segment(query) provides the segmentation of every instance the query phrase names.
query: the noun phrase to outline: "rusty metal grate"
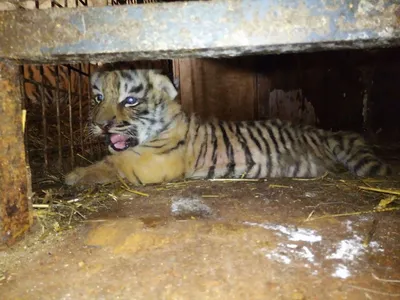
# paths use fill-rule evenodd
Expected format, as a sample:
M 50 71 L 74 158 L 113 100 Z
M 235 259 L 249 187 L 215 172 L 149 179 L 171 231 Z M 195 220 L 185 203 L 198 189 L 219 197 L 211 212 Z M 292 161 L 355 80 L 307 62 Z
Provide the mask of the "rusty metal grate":
M 24 98 L 23 105 L 26 112 L 26 120 L 25 141 L 27 156 L 31 168 L 33 188 L 38 185 L 42 186 L 42 182 L 55 183 L 61 180 L 64 174 L 77 166 L 88 165 L 90 161 L 100 160 L 108 152 L 105 146 L 100 140 L 92 138 L 88 133 L 88 120 L 90 111 L 91 91 L 89 81 L 90 74 L 94 66 L 89 64 L 80 63 L 72 65 L 22 65 L 21 69 L 23 80 L 23 94 Z M 87 6 L 87 0 L 70 1 L 51 1 L 51 7 L 68 7 Z M 41 1 L 35 0 L 35 7 L 39 10 Z
M 107 152 L 99 140 L 93 139 L 88 133 L 87 121 L 89 116 L 90 106 L 90 90 L 89 79 L 91 66 L 87 64 L 79 64 L 77 65 L 59 65 L 55 66 L 45 65 L 25 65 L 20 68 L 23 73 L 24 91 L 24 107 L 27 112 L 25 138 L 26 145 L 33 178 L 40 179 L 44 178 L 50 174 L 54 176 L 60 176 L 77 165 L 84 165 L 91 161 L 99 159 Z
M 77 166 L 84 166 L 101 159 L 108 151 L 103 141 L 90 135 L 88 125 L 91 98 L 90 75 L 97 66 L 83 63 L 71 65 L 21 65 L 21 71 L 23 75 L 23 94 L 24 98 L 23 105 L 27 113 L 26 118 L 25 142 L 28 161 L 31 169 L 33 189 L 42 188 L 46 186 L 62 182 L 63 175 Z M 136 67 L 161 69 L 173 79 L 172 60 L 161 60 L 159 61 L 137 61 L 131 63 Z M 45 8 L 52 7 L 71 7 L 73 1 L 69 0 L 45 2 Z M 89 5 L 87 0 L 76 0 L 73 7 Z M 35 7 L 40 10 L 42 1 L 35 0 Z M 141 2 L 133 0 L 126 3 L 137 4 Z M 159 2 L 148 0 L 141 3 Z

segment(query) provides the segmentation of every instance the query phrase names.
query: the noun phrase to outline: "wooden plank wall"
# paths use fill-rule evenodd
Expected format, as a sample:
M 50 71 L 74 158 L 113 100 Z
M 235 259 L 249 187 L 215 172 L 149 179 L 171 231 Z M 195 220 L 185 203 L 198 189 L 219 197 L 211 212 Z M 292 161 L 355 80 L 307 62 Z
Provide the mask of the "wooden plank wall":
M 303 95 L 301 90 L 296 88 L 282 89 L 272 89 L 275 78 L 273 74 L 260 68 L 259 63 L 263 60 L 259 57 L 241 57 L 229 59 L 182 59 L 174 60 L 174 83 L 179 85 L 179 97 L 184 110 L 189 113 L 195 113 L 203 118 L 215 117 L 224 120 L 261 120 L 271 118 L 278 118 L 293 121 L 297 123 L 316 124 L 315 110 Z
M 299 123 L 315 125 L 328 130 L 353 130 L 364 134 L 374 140 L 397 140 L 400 135 L 400 124 L 397 117 L 400 105 L 400 90 L 397 83 L 400 73 L 400 48 L 393 49 L 346 51 L 336 51 L 243 57 L 226 59 L 182 59 L 174 60 L 174 80 L 179 83 L 180 99 L 185 110 L 190 113 L 194 112 L 203 117 L 213 116 L 226 120 L 251 120 L 273 118 L 279 118 Z M 368 97 L 367 122 L 363 116 L 365 109 L 362 104 Z
M 174 71 L 175 83 L 179 84 L 180 93 L 179 97 L 185 111 L 189 113 L 195 113 L 204 118 L 211 117 L 215 117 L 226 120 L 246 120 L 263 119 L 268 115 L 265 105 L 269 95 L 268 80 L 266 76 L 259 76 L 254 70 L 254 59 L 248 58 L 224 59 L 174 59 Z M 261 80 L 262 84 L 262 88 L 258 88 Z

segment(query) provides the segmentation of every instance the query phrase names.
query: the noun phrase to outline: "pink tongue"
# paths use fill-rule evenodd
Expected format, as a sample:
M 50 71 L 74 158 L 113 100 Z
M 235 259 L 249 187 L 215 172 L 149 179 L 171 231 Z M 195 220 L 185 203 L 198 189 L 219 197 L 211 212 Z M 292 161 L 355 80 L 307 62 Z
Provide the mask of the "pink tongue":
M 110 138 L 111 142 L 115 148 L 120 149 L 124 149 L 126 145 L 127 137 L 119 134 L 112 134 Z

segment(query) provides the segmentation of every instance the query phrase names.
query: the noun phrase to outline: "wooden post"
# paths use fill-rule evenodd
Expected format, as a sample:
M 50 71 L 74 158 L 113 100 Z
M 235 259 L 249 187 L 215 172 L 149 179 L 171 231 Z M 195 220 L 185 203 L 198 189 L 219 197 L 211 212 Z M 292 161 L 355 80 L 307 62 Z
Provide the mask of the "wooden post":
M 13 244 L 17 238 L 21 236 L 31 226 L 33 218 L 29 197 L 31 192 L 30 179 L 26 166 L 23 128 L 22 122 L 20 72 L 17 64 L 0 60 L 0 167 L 0 246 Z

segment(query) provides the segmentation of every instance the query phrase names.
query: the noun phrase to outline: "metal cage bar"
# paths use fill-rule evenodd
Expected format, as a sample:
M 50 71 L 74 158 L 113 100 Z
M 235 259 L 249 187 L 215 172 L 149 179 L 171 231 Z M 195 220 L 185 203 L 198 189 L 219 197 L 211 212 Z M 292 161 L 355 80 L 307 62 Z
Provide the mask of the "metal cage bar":
M 77 75 L 79 76 L 78 85 L 78 93 L 79 111 L 79 124 L 80 136 L 81 152 L 83 152 L 84 148 L 84 143 L 83 136 L 84 138 L 83 125 L 82 106 L 82 74 L 80 73 Z M 82 68 L 82 66 L 83 65 L 79 64 L 79 70 L 83 69 Z
M 72 169 L 75 165 L 74 145 L 73 123 L 72 106 L 72 83 L 71 70 L 72 69 L 68 68 L 68 79 L 69 77 L 68 86 L 68 107 L 69 125 L 69 129 L 70 155 L 70 159 L 71 167 Z
M 46 171 L 48 168 L 48 158 L 47 147 L 48 149 L 47 142 L 48 144 L 47 137 L 47 129 L 46 108 L 44 92 L 44 78 L 43 80 L 44 74 L 44 70 L 42 64 L 40 67 L 40 73 L 41 77 L 40 88 L 41 113 L 42 119 L 43 140 L 44 146 L 44 167 Z
M 62 157 L 63 157 L 61 131 L 60 108 L 60 87 L 59 89 L 60 84 L 59 71 L 59 66 L 55 66 L 56 78 L 56 93 L 55 97 L 56 103 L 56 109 L 57 127 L 57 131 L 58 151 L 58 156 L 57 163 L 59 171 L 63 170 L 62 165 Z

